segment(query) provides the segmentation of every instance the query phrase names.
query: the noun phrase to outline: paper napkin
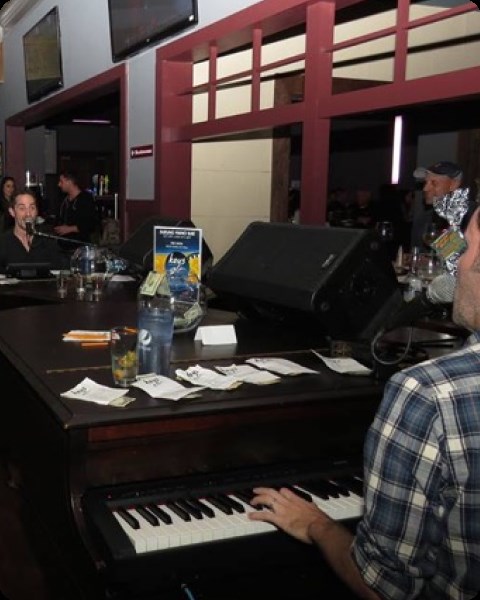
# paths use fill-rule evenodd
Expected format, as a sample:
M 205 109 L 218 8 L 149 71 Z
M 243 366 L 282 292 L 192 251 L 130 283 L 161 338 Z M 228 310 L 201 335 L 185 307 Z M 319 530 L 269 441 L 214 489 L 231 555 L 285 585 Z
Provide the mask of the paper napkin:
M 118 403 L 119 399 L 126 395 L 128 393 L 128 389 L 111 388 L 97 383 L 89 378 L 84 378 L 82 382 L 81 382 L 73 388 L 61 394 L 62 397 L 93 402 L 104 405 L 111 405 L 124 406 L 126 403 Z
M 239 365 L 233 364 L 229 366 L 216 366 L 215 368 L 222 373 L 244 382 L 259 385 L 271 384 L 280 381 L 280 377 L 277 376 L 266 370 L 260 370 L 250 365 L 245 364 Z
M 193 395 L 203 390 L 203 387 L 186 387 L 165 376 L 153 374 L 149 375 L 140 375 L 137 380 L 137 381 L 131 385 L 143 390 L 152 397 L 173 400 L 178 400 L 184 397 Z
M 261 369 L 265 369 L 281 375 L 315 374 L 319 372 L 318 371 L 305 367 L 287 359 L 279 358 L 251 358 L 246 360 L 246 362 L 255 366 Z
M 326 366 L 337 373 L 355 375 L 368 375 L 372 373 L 372 369 L 365 366 L 356 360 L 350 357 L 336 357 L 332 358 L 324 356 L 314 350 L 312 352 L 323 361 Z
M 212 370 L 197 365 L 184 370 L 177 369 L 175 373 L 178 378 L 186 381 L 194 385 L 219 390 L 225 390 L 234 389 L 243 383 L 239 380 L 232 377 L 220 374 Z

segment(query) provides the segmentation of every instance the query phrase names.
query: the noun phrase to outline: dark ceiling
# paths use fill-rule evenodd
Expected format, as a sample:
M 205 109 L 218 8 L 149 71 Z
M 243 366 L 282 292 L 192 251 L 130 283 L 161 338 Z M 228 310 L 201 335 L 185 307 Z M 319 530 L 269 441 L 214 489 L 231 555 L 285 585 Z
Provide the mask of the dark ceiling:
M 119 93 L 115 92 L 78 105 L 74 107 L 56 114 L 45 121 L 45 126 L 51 129 L 59 126 L 72 125 L 73 119 L 94 119 L 109 120 L 111 125 L 118 126 L 120 123 L 120 100 Z

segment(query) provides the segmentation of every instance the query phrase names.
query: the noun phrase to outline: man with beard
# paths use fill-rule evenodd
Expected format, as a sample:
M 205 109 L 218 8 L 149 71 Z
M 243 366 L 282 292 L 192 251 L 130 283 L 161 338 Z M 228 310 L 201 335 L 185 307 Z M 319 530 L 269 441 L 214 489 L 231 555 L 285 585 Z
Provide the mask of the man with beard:
M 331 519 L 313 504 L 299 497 L 288 489 L 256 488 L 252 505 L 268 507 L 249 514 L 251 519 L 270 522 L 299 540 L 315 545 L 336 574 L 360 598 L 377 600 L 381 598 L 396 599 L 419 598 L 437 600 L 473 598 L 480 590 L 480 208 L 476 208 L 469 220 L 465 233 L 466 248 L 459 258 L 453 306 L 453 321 L 472 332 L 462 349 L 407 368 L 393 375 L 386 384 L 383 398 L 365 440 L 364 453 L 364 513 L 353 534 L 338 522 Z

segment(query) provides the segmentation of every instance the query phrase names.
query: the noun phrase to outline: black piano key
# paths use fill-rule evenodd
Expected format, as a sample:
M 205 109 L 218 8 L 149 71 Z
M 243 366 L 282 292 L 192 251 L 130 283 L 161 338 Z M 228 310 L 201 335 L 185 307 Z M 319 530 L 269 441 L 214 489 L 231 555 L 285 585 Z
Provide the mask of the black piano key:
M 302 489 L 300 489 L 297 487 L 293 485 L 288 484 L 284 484 L 277 489 L 284 487 L 288 489 L 305 500 L 309 502 L 313 501 L 312 500 L 312 496 L 308 493 Z
M 134 529 L 140 529 L 140 526 L 139 521 L 126 510 L 121 508 L 116 510 L 117 514 L 124 519 L 127 524 Z
M 180 518 L 184 521 L 191 521 L 191 517 L 189 513 L 174 502 L 168 502 L 167 501 L 166 506 Z
M 184 499 L 177 499 L 175 502 L 178 506 L 185 510 L 189 515 L 195 519 L 199 520 L 203 518 L 202 512 L 199 508 L 192 505 L 188 500 Z
M 152 525 L 154 526 L 158 526 L 159 525 L 159 521 L 157 517 L 146 508 L 144 506 L 138 505 L 140 506 L 135 506 L 135 510 L 148 522 Z
M 202 513 L 204 515 L 209 518 L 214 518 L 215 514 L 213 510 L 203 502 L 201 500 L 194 498 L 188 498 L 187 501 L 199 509 Z
M 254 496 L 255 495 L 252 490 L 248 489 L 244 489 L 246 490 L 235 490 L 232 494 L 244 502 L 248 504 L 250 504 L 250 503 Z
M 233 515 L 233 508 L 220 497 L 217 495 L 210 496 L 206 496 L 206 500 L 218 509 L 225 514 L 229 515 Z
M 147 508 L 154 514 L 164 523 L 168 525 L 172 524 L 172 519 L 170 515 L 168 514 L 157 505 L 153 503 L 149 504 L 147 504 Z
M 363 496 L 363 482 L 361 479 L 357 479 L 356 477 L 351 476 L 347 477 L 335 478 L 334 481 L 337 482 L 352 492 L 360 496 Z
M 337 492 L 342 496 L 349 497 L 350 493 L 349 489 L 336 480 L 330 480 L 330 484 L 331 482 L 335 487 Z
M 232 493 L 231 492 L 231 496 L 235 497 L 242 501 L 251 506 L 256 510 L 263 510 L 263 506 L 253 506 L 251 505 L 251 501 L 255 495 L 253 491 L 247 490 L 240 490 Z
M 230 494 L 222 494 L 221 496 L 232 508 L 235 512 L 240 513 L 244 513 L 245 511 L 245 507 L 239 502 Z
M 302 482 L 302 487 L 309 492 L 323 499 L 327 500 L 332 497 L 338 498 L 340 495 L 337 489 L 329 482 L 325 480 L 316 480 L 314 481 L 310 480 L 308 481 Z

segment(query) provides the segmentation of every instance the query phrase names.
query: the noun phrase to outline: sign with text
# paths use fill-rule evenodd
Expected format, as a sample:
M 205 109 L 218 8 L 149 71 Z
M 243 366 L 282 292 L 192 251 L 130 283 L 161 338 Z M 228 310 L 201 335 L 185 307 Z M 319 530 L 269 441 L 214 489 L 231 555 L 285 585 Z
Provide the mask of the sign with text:
M 136 146 L 130 148 L 130 158 L 135 159 L 149 157 L 153 156 L 153 144 L 148 144 L 150 145 Z
M 167 273 L 170 280 L 177 278 L 188 279 L 192 274 L 198 282 L 201 278 L 201 263 L 202 233 L 201 229 L 176 227 L 154 226 L 154 270 L 159 273 Z

